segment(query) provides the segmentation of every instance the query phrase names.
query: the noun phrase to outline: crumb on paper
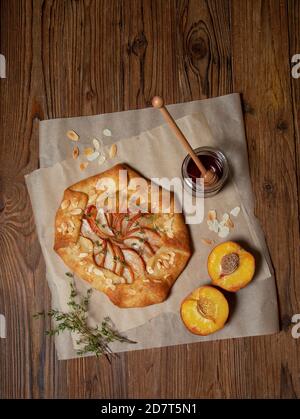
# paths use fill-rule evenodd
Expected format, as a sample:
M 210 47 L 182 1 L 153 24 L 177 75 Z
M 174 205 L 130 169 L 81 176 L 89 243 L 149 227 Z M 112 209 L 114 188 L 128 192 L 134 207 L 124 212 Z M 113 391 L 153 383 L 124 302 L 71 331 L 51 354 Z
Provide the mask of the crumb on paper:
M 73 130 L 68 130 L 66 134 L 68 138 L 72 141 L 78 141 L 79 139 L 79 135 Z
M 89 155 L 93 154 L 94 150 L 92 147 L 86 147 L 84 150 L 84 154 L 85 156 L 89 156 Z
M 81 163 L 80 164 L 80 170 L 83 171 L 87 168 L 89 163 L 87 162 L 83 162 Z
M 76 160 L 79 156 L 80 153 L 79 150 L 78 146 L 76 146 L 73 148 L 72 155 L 73 159 Z
M 201 238 L 201 242 L 206 245 L 210 246 L 214 244 L 215 242 L 215 240 L 205 238 Z

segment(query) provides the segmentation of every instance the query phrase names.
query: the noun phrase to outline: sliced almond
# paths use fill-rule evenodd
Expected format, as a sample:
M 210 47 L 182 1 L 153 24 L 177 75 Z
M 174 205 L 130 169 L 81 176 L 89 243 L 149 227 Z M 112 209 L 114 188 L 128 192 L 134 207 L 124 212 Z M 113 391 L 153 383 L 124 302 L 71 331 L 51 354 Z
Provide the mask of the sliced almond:
M 88 203 L 90 204 L 95 202 L 97 198 L 98 195 L 96 194 L 92 194 L 94 195 L 90 195 L 89 198 Z
M 72 141 L 78 141 L 79 139 L 79 135 L 73 130 L 68 130 L 66 134 L 68 138 Z
M 218 235 L 221 238 L 225 238 L 229 233 L 230 232 L 228 227 L 225 226 L 223 227 L 219 230 Z
M 88 256 L 88 253 L 82 252 L 84 253 L 80 253 L 79 256 L 79 258 L 84 258 Z
M 225 226 L 229 227 L 230 228 L 234 228 L 234 224 L 232 220 L 230 219 L 232 218 L 229 218 L 226 223 Z
M 136 290 L 132 289 L 128 289 L 127 292 L 128 294 L 132 295 L 136 295 Z
M 87 156 L 87 160 L 90 161 L 90 162 L 95 160 L 99 157 L 100 153 L 98 151 L 94 151 L 93 153 Z
M 112 285 L 112 279 L 110 278 L 106 278 L 105 281 L 105 283 L 108 287 Z
M 61 229 L 63 234 L 66 232 L 68 227 L 66 223 L 64 221 L 61 225 Z
M 116 144 L 112 144 L 109 151 L 109 156 L 111 159 L 115 157 L 117 153 L 117 146 Z
M 156 266 L 157 264 L 157 268 L 160 269 L 162 268 L 162 261 L 160 260 L 158 260 Z
M 80 170 L 83 171 L 86 169 L 89 163 L 87 162 L 83 162 L 81 163 L 80 164 Z
M 71 197 L 71 203 L 73 208 L 76 208 L 78 206 L 78 202 L 79 203 L 77 198 L 73 197 L 72 199 Z
M 108 136 L 112 136 L 112 132 L 108 129 L 107 128 L 103 130 L 103 135 Z
M 71 216 L 72 215 L 80 215 L 82 213 L 82 209 L 78 208 L 76 208 L 70 211 Z
M 105 155 L 101 153 L 98 160 L 98 164 L 101 165 L 103 164 L 106 159 Z
M 218 233 L 219 229 L 219 222 L 217 220 L 213 220 L 213 221 L 208 220 L 207 222 L 209 229 L 210 230 L 216 233 Z
M 219 224 L 219 229 L 221 229 L 226 226 L 227 226 L 227 223 L 229 219 L 230 218 L 228 213 L 224 213 L 222 217 L 222 219 L 220 223 Z
M 238 206 L 234 208 L 230 211 L 230 214 L 234 216 L 235 217 L 237 217 L 240 211 L 240 207 Z
M 117 285 L 123 282 L 122 281 L 123 278 L 117 277 L 119 278 L 113 278 L 113 285 Z
M 87 269 L 87 270 L 88 273 L 92 273 L 94 269 L 94 266 L 93 265 L 89 265 Z
M 173 258 L 172 256 L 169 262 L 170 266 L 172 266 L 173 265 L 175 260 L 175 255 Z
M 59 226 L 57 229 L 58 233 L 62 233 L 62 230 Z
M 154 272 L 155 271 L 151 268 L 153 267 L 147 266 L 147 268 L 146 269 L 149 274 L 153 274 Z
M 98 268 L 94 268 L 93 271 L 95 275 L 104 277 L 104 273 L 99 269 Z
M 170 266 L 168 261 L 164 260 L 163 259 L 162 263 L 164 267 L 164 268 L 168 269 L 169 267 Z
M 216 210 L 212 209 L 214 210 L 209 210 L 207 215 L 207 219 L 208 221 L 212 221 L 212 222 L 217 219 L 217 217 Z
M 229 218 L 229 214 L 228 213 L 224 213 L 222 217 L 222 221 L 227 222 Z
M 72 234 L 74 230 L 74 228 L 69 225 L 68 226 L 67 233 L 70 234 Z
M 61 204 L 61 209 L 64 210 L 68 208 L 70 204 L 70 200 L 63 200 Z
M 80 152 L 79 151 L 78 145 L 77 147 L 76 145 L 73 149 L 72 154 L 73 159 L 76 160 L 78 157 Z
M 98 139 L 94 138 L 92 141 L 94 148 L 96 151 L 99 151 L 101 147 L 100 143 Z
M 74 230 L 75 229 L 75 225 L 73 221 L 71 220 L 69 220 L 68 223 L 72 230 L 73 229 Z

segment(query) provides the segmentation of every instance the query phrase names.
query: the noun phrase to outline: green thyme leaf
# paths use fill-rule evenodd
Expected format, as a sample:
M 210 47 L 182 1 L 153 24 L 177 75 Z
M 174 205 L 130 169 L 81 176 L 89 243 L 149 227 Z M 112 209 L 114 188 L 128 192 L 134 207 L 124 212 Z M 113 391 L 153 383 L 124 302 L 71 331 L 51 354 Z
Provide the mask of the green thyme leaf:
M 55 327 L 45 333 L 51 337 L 67 330 L 71 332 L 76 332 L 80 335 L 79 342 L 82 347 L 77 351 L 78 355 L 83 355 L 92 353 L 98 357 L 104 354 L 110 362 L 109 356 L 114 355 L 109 345 L 112 342 L 116 341 L 134 344 L 135 342 L 120 334 L 116 329 L 109 317 L 104 318 L 101 324 L 94 327 L 90 327 L 87 322 L 88 318 L 88 311 L 90 298 L 92 293 L 92 289 L 89 289 L 85 297 L 78 298 L 75 287 L 72 283 L 70 297 L 68 304 L 70 310 L 67 314 L 54 309 L 49 310 L 48 313 L 37 313 L 33 316 L 36 318 L 46 315 L 55 321 Z

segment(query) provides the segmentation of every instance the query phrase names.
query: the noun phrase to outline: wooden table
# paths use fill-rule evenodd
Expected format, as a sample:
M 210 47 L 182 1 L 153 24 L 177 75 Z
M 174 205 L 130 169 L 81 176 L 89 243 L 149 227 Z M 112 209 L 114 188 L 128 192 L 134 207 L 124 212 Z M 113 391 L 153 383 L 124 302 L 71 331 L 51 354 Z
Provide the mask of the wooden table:
M 7 322 L 7 339 L 0 339 L 0 397 L 23 398 L 100 398 L 161 397 L 187 398 L 300 397 L 300 341 L 291 337 L 291 316 L 300 312 L 299 245 L 299 164 L 300 79 L 291 78 L 291 56 L 300 52 L 300 0 L 263 0 L 112 0 L 76 1 L 2 0 L 0 8 L 0 51 L 7 59 L 7 79 L 0 80 L 0 270 L 0 313 L 5 314 Z M 242 92 L 252 183 L 256 198 L 256 214 L 263 226 L 276 272 L 282 329 L 278 335 L 230 340 L 124 353 L 110 365 L 106 360 L 93 358 L 65 361 L 57 361 L 53 341 L 44 334 L 50 323 L 33 320 L 32 314 L 50 306 L 50 294 L 45 278 L 45 268 L 37 237 L 30 203 L 24 182 L 24 175 L 38 168 L 38 127 L 40 119 L 95 114 L 147 107 L 154 94 L 164 95 L 167 103 L 182 102 L 226 94 L 232 92 Z

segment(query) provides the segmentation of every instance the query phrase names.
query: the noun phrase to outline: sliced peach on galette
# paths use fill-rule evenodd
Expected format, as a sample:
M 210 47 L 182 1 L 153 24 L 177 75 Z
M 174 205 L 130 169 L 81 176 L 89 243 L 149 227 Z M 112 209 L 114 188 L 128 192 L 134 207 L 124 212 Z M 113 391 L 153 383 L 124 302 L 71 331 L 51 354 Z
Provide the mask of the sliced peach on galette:
M 212 286 L 203 286 L 196 289 L 184 299 L 181 305 L 181 317 L 184 324 L 191 333 L 204 336 L 214 333 L 223 328 L 227 320 L 229 313 L 229 308 L 227 300 L 221 292 Z
M 249 284 L 253 278 L 255 271 L 255 260 L 252 254 L 245 250 L 238 244 L 232 241 L 227 241 L 216 246 L 211 252 L 208 258 L 208 272 L 213 284 L 222 288 L 228 291 L 235 292 Z

